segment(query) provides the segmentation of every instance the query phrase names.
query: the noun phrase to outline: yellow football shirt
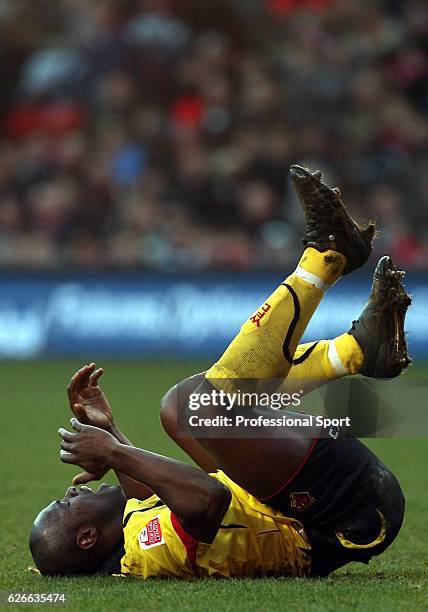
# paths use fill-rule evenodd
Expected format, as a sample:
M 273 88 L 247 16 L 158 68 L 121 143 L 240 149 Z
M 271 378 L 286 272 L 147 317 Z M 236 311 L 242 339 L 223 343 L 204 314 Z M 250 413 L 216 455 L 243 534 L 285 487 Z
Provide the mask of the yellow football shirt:
M 124 514 L 124 538 L 125 554 L 121 561 L 121 573 L 147 578 L 154 577 L 175 577 L 192 580 L 199 577 L 210 576 L 233 577 L 275 575 L 302 576 L 310 574 L 310 548 L 301 523 L 285 516 L 259 501 L 227 477 L 222 471 L 210 475 L 227 486 L 232 494 L 231 501 L 214 541 L 210 544 L 203 543 L 193 538 L 184 531 L 177 518 L 163 502 L 155 495 L 144 501 L 133 499 L 127 502 Z

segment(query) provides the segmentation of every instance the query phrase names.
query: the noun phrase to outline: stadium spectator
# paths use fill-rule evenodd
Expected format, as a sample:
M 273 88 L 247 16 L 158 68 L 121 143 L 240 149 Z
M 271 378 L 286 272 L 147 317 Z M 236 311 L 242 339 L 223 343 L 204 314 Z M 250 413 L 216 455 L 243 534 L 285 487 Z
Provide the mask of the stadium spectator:
M 400 3 L 393 0 L 260 0 L 254 3 L 198 0 L 183 3 L 172 0 L 26 0 L 2 0 L 0 14 L 1 77 L 3 86 L 0 95 L 0 265 L 43 268 L 144 266 L 158 269 L 271 268 L 295 259 L 299 247 L 294 236 L 301 231 L 296 205 L 286 179 L 289 162 L 302 162 L 318 166 L 341 186 L 357 217 L 375 209 L 383 231 L 375 248 L 390 252 L 400 266 L 428 266 L 428 218 L 426 169 L 428 165 L 428 5 L 422 0 Z

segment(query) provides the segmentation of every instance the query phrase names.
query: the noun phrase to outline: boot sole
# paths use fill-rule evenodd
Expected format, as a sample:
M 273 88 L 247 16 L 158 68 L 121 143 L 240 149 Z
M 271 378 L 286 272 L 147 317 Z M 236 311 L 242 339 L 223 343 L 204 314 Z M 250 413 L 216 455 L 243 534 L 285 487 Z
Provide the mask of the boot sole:
M 402 282 L 405 273 L 397 270 L 389 257 L 388 267 L 384 271 L 381 282 L 383 298 L 383 303 L 377 304 L 380 316 L 380 321 L 390 322 L 390 339 L 381 344 L 378 350 L 376 359 L 373 367 L 366 370 L 362 367 L 361 374 L 377 378 L 393 378 L 399 375 L 412 362 L 409 355 L 404 327 L 406 312 L 412 301 L 406 291 Z

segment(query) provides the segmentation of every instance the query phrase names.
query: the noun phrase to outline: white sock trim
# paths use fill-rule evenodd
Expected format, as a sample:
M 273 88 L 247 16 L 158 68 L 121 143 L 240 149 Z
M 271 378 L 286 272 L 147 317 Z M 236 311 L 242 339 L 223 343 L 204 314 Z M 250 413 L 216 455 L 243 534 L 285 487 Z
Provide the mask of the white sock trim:
M 336 345 L 334 339 L 329 342 L 328 354 L 328 358 L 332 366 L 338 375 L 339 376 L 345 376 L 349 374 L 348 370 L 346 368 L 343 364 L 338 353 Z
M 294 274 L 309 283 L 313 285 L 319 289 L 324 291 L 330 287 L 330 284 L 325 282 L 322 278 L 311 273 L 300 266 L 298 266 L 295 271 Z

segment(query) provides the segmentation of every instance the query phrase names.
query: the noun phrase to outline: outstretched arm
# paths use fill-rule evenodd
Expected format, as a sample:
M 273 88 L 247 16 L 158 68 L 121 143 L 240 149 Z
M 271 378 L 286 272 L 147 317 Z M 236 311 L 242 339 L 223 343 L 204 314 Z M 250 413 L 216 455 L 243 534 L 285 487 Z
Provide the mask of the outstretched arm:
M 108 432 L 94 427 L 82 424 L 76 419 L 71 420 L 75 434 L 60 428 L 59 432 L 62 438 L 60 458 L 63 462 L 78 465 L 90 472 L 96 472 L 110 467 L 142 483 L 157 494 L 177 517 L 186 531 L 196 539 L 209 543 L 214 539 L 223 517 L 230 502 L 231 494 L 227 487 L 197 468 L 155 453 L 122 444 Z

